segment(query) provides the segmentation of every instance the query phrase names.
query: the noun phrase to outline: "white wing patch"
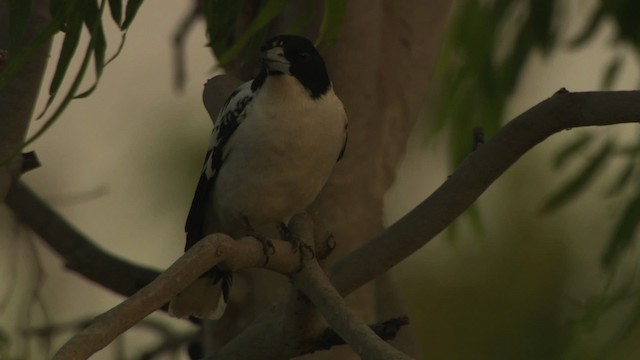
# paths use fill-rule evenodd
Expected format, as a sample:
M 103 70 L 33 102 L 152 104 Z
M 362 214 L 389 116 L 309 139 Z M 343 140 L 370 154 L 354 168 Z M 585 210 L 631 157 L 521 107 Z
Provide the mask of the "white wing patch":
M 253 98 L 253 92 L 251 88 L 251 80 L 241 85 L 237 90 L 232 93 L 215 120 L 213 130 L 210 139 L 207 153 L 202 171 L 206 176 L 208 180 L 212 179 L 218 171 L 222 161 L 229 150 L 225 146 L 229 141 L 236 129 L 242 122 L 246 116 L 248 105 Z

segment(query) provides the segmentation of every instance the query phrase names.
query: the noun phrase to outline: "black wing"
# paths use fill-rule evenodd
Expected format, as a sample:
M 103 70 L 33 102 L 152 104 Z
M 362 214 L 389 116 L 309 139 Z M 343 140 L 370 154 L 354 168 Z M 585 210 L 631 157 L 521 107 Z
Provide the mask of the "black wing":
M 213 187 L 218 172 L 221 167 L 224 160 L 224 155 L 228 153 L 229 149 L 225 149 L 225 146 L 237 128 L 242 122 L 246 116 L 247 107 L 253 98 L 253 92 L 251 88 L 251 82 L 247 82 L 241 86 L 231 94 L 219 114 L 214 124 L 214 128 L 211 135 L 208 150 L 206 154 L 204 164 L 185 225 L 185 230 L 187 234 L 187 239 L 185 251 L 206 235 L 204 232 L 204 226 L 206 219 L 207 202 L 210 199 L 209 192 Z

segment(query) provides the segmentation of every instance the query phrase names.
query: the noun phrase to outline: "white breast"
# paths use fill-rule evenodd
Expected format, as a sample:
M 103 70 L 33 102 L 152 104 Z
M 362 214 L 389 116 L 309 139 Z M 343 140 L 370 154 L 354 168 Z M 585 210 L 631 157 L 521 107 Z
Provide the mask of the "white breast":
M 296 79 L 290 76 L 284 76 L 268 77 L 247 110 L 247 116 L 228 142 L 229 152 L 218 174 L 212 196 L 214 214 L 221 231 L 241 236 L 241 217 L 246 216 L 254 227 L 259 227 L 263 224 L 288 221 L 291 216 L 304 210 L 313 201 L 328 179 L 344 143 L 346 118 L 343 106 L 332 90 L 319 99 L 312 99 Z

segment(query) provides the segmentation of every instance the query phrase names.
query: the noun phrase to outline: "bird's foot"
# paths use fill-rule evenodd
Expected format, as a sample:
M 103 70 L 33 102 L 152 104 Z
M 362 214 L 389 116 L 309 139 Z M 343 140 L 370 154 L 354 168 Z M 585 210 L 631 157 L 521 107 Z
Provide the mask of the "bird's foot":
M 315 254 L 313 248 L 304 242 L 299 239 L 296 235 L 291 232 L 287 225 L 283 223 L 278 223 L 278 230 L 283 240 L 288 241 L 291 245 L 294 252 L 299 252 L 300 260 L 299 268 L 297 270 L 298 273 L 303 268 L 305 256 L 305 250 L 311 254 L 311 258 L 315 258 Z
M 253 237 L 263 244 L 263 252 L 265 257 L 265 261 L 264 265 L 268 264 L 270 259 L 270 255 L 275 253 L 275 248 L 271 240 L 262 234 L 256 231 L 252 226 L 246 216 L 243 216 L 243 219 L 246 231 L 249 236 Z

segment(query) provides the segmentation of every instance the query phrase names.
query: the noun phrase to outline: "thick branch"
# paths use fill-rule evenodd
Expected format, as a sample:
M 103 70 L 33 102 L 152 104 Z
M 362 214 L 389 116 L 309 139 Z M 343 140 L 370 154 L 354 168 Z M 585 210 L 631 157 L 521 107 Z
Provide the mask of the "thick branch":
M 525 153 L 551 135 L 561 131 L 579 127 L 609 125 L 640 122 L 640 91 L 621 91 L 617 92 L 581 92 L 577 93 L 559 92 L 520 115 L 507 124 L 488 141 L 467 157 L 456 170 L 436 191 L 414 209 L 375 238 L 339 260 L 332 270 L 331 279 L 337 289 L 345 296 L 369 281 L 385 272 L 416 251 L 444 229 L 463 212 L 501 175 Z

